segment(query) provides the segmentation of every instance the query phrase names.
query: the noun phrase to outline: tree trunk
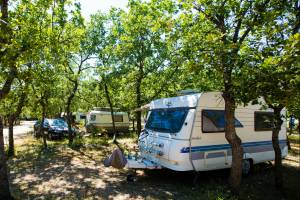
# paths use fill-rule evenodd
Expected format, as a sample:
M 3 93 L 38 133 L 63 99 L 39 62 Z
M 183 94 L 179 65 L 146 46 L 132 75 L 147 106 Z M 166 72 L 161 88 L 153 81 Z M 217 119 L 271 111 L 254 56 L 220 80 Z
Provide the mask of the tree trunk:
M 134 118 L 132 119 L 133 131 L 135 131 L 135 119 Z
M 291 150 L 292 149 L 290 143 L 289 137 L 290 136 L 286 135 L 287 141 L 288 150 Z
M 223 93 L 223 97 L 225 101 L 225 136 L 227 140 L 231 146 L 232 152 L 232 163 L 229 180 L 229 183 L 234 193 L 238 193 L 239 192 L 242 176 L 242 166 L 243 152 L 243 148 L 241 145 L 241 140 L 236 133 L 234 122 L 235 104 L 235 100 L 232 93 L 230 91 L 226 91 Z M 224 87 L 226 88 L 225 90 L 229 88 Z
M 9 116 L 9 121 L 8 119 L 9 123 L 9 142 L 8 157 L 13 157 L 15 154 L 14 147 L 13 128 L 15 119 L 14 116 Z
M 67 116 L 68 128 L 68 133 L 69 145 L 72 145 L 73 143 L 74 135 L 73 137 L 72 124 L 72 120 L 73 122 L 72 117 L 72 112 L 68 111 L 70 112 L 67 112 Z
M 136 107 L 139 108 L 142 106 L 141 99 L 141 86 L 143 74 L 143 68 L 141 65 L 139 68 L 139 72 L 136 84 Z M 136 111 L 136 112 L 137 132 L 138 136 L 141 132 L 141 111 L 140 110 Z
M 281 126 L 283 122 L 281 118 L 281 111 L 283 107 L 275 107 L 274 110 L 274 124 L 272 132 L 272 141 L 273 147 L 275 154 L 275 165 L 274 169 L 275 179 L 275 184 L 276 188 L 282 192 L 284 192 L 283 187 L 283 183 L 282 164 L 282 158 L 281 149 L 279 143 L 279 133 L 281 129 Z
M 46 114 L 46 110 L 45 105 L 42 105 L 42 118 L 40 127 L 40 131 L 43 138 L 43 144 L 45 149 L 47 149 L 47 135 L 45 133 L 44 123 Z
M 3 129 L 3 119 L 0 115 L 0 199 L 7 200 L 13 199 L 11 196 L 9 188 L 8 174 L 7 169 L 6 155 L 5 154 Z
M 27 84 L 24 88 L 24 90 L 21 95 L 15 113 L 13 113 L 8 117 L 9 127 L 9 146 L 8 155 L 9 157 L 13 157 L 15 155 L 14 146 L 14 140 L 13 135 L 14 135 L 13 131 L 13 127 L 15 123 L 17 118 L 18 118 L 22 111 L 22 109 L 25 103 L 26 99 L 26 92 Z
M 113 107 L 110 97 L 109 91 L 107 85 L 106 81 L 105 83 L 104 81 L 104 86 L 106 98 L 108 103 L 110 107 L 111 116 L 113 128 L 113 143 L 116 139 L 116 130 L 115 123 L 114 114 Z
M 72 145 L 74 137 L 74 134 L 72 130 L 72 122 L 73 124 L 72 116 L 71 107 L 73 99 L 74 98 L 78 88 L 78 80 L 77 80 L 73 82 L 74 84 L 73 89 L 70 95 L 67 100 L 66 112 L 67 114 L 68 130 L 69 145 Z

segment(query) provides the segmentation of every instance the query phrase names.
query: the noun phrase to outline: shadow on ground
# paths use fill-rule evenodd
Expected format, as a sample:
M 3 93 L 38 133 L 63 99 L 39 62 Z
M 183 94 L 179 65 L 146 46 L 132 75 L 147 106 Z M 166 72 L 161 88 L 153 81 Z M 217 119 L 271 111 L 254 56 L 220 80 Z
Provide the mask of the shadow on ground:
M 232 197 L 227 185 L 227 179 L 229 174 L 229 170 L 221 170 L 199 173 L 197 184 L 192 184 L 196 173 L 184 172 L 176 172 L 169 170 L 138 171 L 137 181 L 129 183 L 125 180 L 129 171 L 103 167 L 102 161 L 111 151 L 111 147 L 106 147 L 94 149 L 83 149 L 77 150 L 71 149 L 65 146 L 53 145 L 46 151 L 39 145 L 28 146 L 12 160 L 9 161 L 11 188 L 11 192 L 16 199 L 282 199 L 281 194 L 274 189 L 272 168 L 269 164 L 256 165 L 253 174 L 244 178 L 240 196 L 236 197 Z M 292 167 L 285 164 L 284 169 L 287 195 L 286 199 L 299 199 L 300 195 L 299 191 L 297 190 L 300 183 L 300 171 L 299 167 Z

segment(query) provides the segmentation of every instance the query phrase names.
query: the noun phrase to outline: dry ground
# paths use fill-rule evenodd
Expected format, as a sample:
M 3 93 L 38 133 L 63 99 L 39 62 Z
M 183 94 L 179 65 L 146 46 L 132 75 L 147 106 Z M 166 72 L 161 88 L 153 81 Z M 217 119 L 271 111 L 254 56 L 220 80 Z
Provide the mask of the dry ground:
M 255 166 L 253 174 L 247 177 L 244 177 L 240 196 L 231 196 L 227 184 L 227 178 L 229 174 L 229 170 L 222 170 L 200 173 L 197 184 L 193 186 L 192 182 L 194 175 L 193 173 L 181 173 L 168 170 L 138 171 L 138 178 L 136 182 L 130 183 L 126 182 L 127 170 L 118 170 L 111 168 L 105 168 L 102 163 L 103 159 L 112 151 L 114 145 L 108 144 L 107 139 L 103 138 L 93 139 L 85 139 L 86 148 L 80 147 L 83 145 L 78 141 L 74 141 L 79 147 L 70 149 L 65 141 L 50 142 L 49 147 L 47 151 L 43 150 L 40 142 L 28 135 L 17 142 L 17 154 L 15 158 L 9 161 L 11 189 L 13 196 L 17 199 L 300 199 L 300 193 L 298 189 L 300 182 L 299 151 L 299 136 L 292 136 L 292 142 L 293 148 L 286 160 L 284 160 L 284 172 L 287 197 L 283 198 L 278 191 L 274 190 L 272 167 L 269 163 Z M 119 141 L 129 146 L 134 143 L 134 138 L 124 138 Z

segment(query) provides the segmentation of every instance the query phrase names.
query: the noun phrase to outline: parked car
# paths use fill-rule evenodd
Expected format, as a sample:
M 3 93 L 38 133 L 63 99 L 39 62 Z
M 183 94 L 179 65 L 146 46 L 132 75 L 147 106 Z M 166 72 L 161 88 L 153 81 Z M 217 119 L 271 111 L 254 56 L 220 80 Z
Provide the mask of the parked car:
M 66 121 L 58 118 L 59 119 L 45 119 L 44 122 L 43 127 L 49 139 L 59 138 L 59 139 L 64 137 L 67 136 L 68 136 L 68 125 Z M 41 124 L 41 122 L 39 119 L 34 125 L 34 136 L 38 136 Z M 75 133 L 75 131 L 72 127 L 72 132 Z

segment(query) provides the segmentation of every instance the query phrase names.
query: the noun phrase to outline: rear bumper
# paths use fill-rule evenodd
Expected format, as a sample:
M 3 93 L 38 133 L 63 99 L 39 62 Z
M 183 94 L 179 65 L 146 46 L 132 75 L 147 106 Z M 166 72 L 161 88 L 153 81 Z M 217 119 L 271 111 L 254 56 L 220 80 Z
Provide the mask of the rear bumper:
M 162 167 L 158 164 L 150 161 L 143 158 L 137 158 L 139 159 L 131 158 L 127 158 L 127 163 L 125 167 L 125 168 L 132 169 L 161 169 Z

